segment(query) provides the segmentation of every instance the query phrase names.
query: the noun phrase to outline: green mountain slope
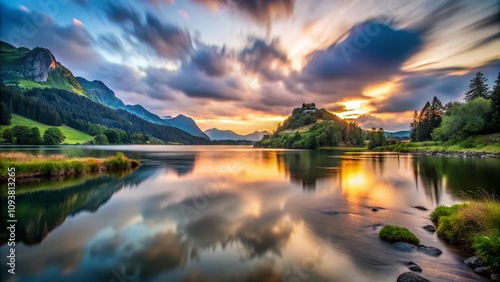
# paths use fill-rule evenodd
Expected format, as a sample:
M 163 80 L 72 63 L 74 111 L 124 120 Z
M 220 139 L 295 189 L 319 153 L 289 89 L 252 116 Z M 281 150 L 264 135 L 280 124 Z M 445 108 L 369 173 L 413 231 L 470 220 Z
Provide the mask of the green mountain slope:
M 262 140 L 256 143 L 254 147 L 273 148 L 281 148 L 314 149 L 322 147 L 343 146 L 360 146 L 364 144 L 364 136 L 363 131 L 356 122 L 344 120 L 324 109 L 316 109 L 315 104 L 304 104 L 299 108 L 295 108 L 290 116 L 270 135 L 265 135 Z
M 24 125 L 30 127 L 38 127 L 42 136 L 46 129 L 50 127 L 56 127 L 60 129 L 66 138 L 63 143 L 70 144 L 82 144 L 90 141 L 93 137 L 89 135 L 75 129 L 71 128 L 67 126 L 53 126 L 47 125 L 37 122 L 33 120 L 16 114 L 12 114 L 12 119 L 10 125 L 0 125 L 0 132 L 7 128 L 11 128 L 11 127 Z
M 150 112 L 140 105 L 125 105 L 120 99 L 115 96 L 115 93 L 102 82 L 97 80 L 89 81 L 81 77 L 76 77 L 77 80 L 84 89 L 86 93 L 93 95 L 96 99 L 94 100 L 99 103 L 114 109 L 122 109 L 152 123 L 174 127 L 184 131 L 194 136 L 201 137 L 208 139 L 208 136 L 203 133 L 194 120 L 183 115 L 178 115 L 177 117 L 168 119 L 159 117 L 159 116 Z
M 120 99 L 116 97 L 114 92 L 110 89 L 101 81 L 96 80 L 92 81 L 89 81 L 84 78 L 80 77 L 76 77 L 76 79 L 81 86 L 82 86 L 86 93 L 95 97 L 95 101 L 99 103 L 114 109 L 122 109 L 125 105 Z
M 101 134 L 109 129 L 117 129 L 122 131 L 112 135 L 115 141 L 109 143 L 114 143 L 131 142 L 131 137 L 135 134 L 149 135 L 149 137 L 159 139 L 167 143 L 198 144 L 207 144 L 209 140 L 191 135 L 177 128 L 155 124 L 147 121 L 137 116 L 120 109 L 116 110 L 93 101 L 83 96 L 63 90 L 51 89 L 25 90 L 22 92 L 13 87 L 5 86 L 0 84 L 0 105 L 10 105 L 10 109 L 13 113 L 24 116 L 37 121 L 43 121 L 48 124 L 59 125 L 63 124 L 91 135 Z M 116 134 L 123 134 L 119 138 Z
M 208 139 L 209 139 L 208 135 L 207 135 L 201 130 L 193 119 L 189 117 L 179 114 L 179 115 L 173 118 L 163 118 L 162 120 L 168 125 L 178 128 L 187 132 L 195 136 L 202 137 Z
M 28 89 L 39 88 L 43 89 L 52 88 L 64 90 L 85 96 L 90 99 L 96 101 L 95 97 L 90 93 L 86 93 L 71 72 L 57 61 L 52 53 L 47 49 L 38 47 L 31 50 L 23 47 L 17 48 L 5 42 L 0 41 L 0 58 L 1 64 L 0 73 L 0 77 L 3 82 L 8 85 L 17 85 L 22 88 Z

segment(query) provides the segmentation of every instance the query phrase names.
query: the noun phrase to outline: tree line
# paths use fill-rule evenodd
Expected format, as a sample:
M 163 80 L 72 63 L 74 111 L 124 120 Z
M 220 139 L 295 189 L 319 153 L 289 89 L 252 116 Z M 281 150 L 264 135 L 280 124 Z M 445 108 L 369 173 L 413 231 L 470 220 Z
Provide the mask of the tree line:
M 366 135 L 368 142 L 368 149 L 372 150 L 373 149 L 380 146 L 391 145 L 390 143 L 393 142 L 398 142 L 394 139 L 389 139 L 389 140 L 386 138 L 384 129 L 382 128 L 377 129 L 373 127 L 371 130 L 367 130 L 367 134 Z
M 419 113 L 415 111 L 412 123 L 410 125 L 411 134 L 410 136 L 412 141 L 427 141 L 431 140 L 448 141 L 454 142 L 464 140 L 471 136 L 500 132 L 500 72 L 492 88 L 488 86 L 486 78 L 483 73 L 478 72 L 471 81 L 465 95 L 464 102 L 450 102 L 445 105 L 442 104 L 437 97 L 433 98 L 432 102 L 427 102 Z
M 51 127 L 46 130 L 42 136 L 38 127 L 18 126 L 13 127 L 4 129 L 2 133 L 2 137 L 5 143 L 9 143 L 21 145 L 57 145 L 62 143 L 66 138 L 59 128 L 55 127 Z

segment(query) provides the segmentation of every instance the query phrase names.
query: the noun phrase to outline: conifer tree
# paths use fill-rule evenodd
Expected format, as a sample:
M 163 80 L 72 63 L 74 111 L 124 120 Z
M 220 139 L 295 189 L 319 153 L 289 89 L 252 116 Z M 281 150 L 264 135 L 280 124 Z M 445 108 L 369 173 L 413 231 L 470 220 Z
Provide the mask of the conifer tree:
M 418 141 L 417 140 L 417 133 L 419 125 L 419 116 L 417 111 L 415 109 L 413 117 L 413 121 L 414 122 L 410 123 L 410 138 L 412 142 Z
M 491 124 L 491 128 L 495 131 L 500 131 L 500 71 L 491 92 L 490 100 L 491 98 L 491 121 L 490 119 Z
M 487 99 L 489 95 L 489 91 L 487 83 L 487 79 L 483 74 L 482 72 L 478 72 L 475 76 L 471 81 L 469 85 L 469 90 L 466 92 L 464 100 L 468 102 L 476 98 L 481 97 Z

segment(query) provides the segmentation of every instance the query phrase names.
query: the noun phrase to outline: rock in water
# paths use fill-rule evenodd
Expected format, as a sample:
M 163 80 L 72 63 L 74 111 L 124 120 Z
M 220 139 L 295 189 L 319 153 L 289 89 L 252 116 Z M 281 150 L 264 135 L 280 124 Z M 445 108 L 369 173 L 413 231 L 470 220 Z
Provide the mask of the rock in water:
M 398 276 L 397 281 L 398 282 L 430 282 L 430 280 L 428 280 L 412 272 L 405 272 Z
M 436 232 L 436 230 L 434 226 L 432 225 L 427 225 L 422 228 L 430 232 Z
M 430 256 L 438 256 L 442 254 L 442 251 L 439 249 L 434 247 L 430 247 L 422 245 L 420 245 L 419 247 L 418 245 L 418 250 Z
M 409 243 L 403 242 L 396 242 L 398 243 L 394 243 L 392 246 L 397 249 L 402 251 L 409 252 L 417 248 L 415 245 Z
M 465 260 L 464 263 L 470 267 L 474 269 L 480 267 L 484 266 L 484 261 L 481 257 L 477 256 L 473 256 Z
M 422 206 L 415 206 L 414 208 L 425 211 L 429 210 L 428 209 Z
M 500 281 L 500 274 L 492 274 L 491 276 L 491 280 L 496 281 Z
M 489 268 L 487 267 L 479 267 L 474 269 L 474 272 L 481 275 L 489 276 L 490 274 L 491 273 Z
M 418 272 L 422 272 L 422 270 L 418 265 L 411 261 L 407 263 L 408 269 L 412 271 Z
M 380 210 L 376 208 L 371 208 L 371 211 L 376 212 Z

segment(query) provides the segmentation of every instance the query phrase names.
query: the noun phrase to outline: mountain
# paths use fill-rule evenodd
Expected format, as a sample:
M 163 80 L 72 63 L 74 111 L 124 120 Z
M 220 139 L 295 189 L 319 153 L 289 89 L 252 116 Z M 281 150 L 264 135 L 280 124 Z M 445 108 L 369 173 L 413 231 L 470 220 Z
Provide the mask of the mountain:
M 257 141 L 261 140 L 263 136 L 270 133 L 266 131 L 256 131 L 252 133 L 245 135 L 241 135 L 234 132 L 230 130 L 220 130 L 216 128 L 214 128 L 204 131 L 204 133 L 209 136 L 211 140 L 238 140 L 236 141 L 242 140 Z
M 84 88 L 87 93 L 89 93 L 96 98 L 96 102 L 104 105 L 114 109 L 121 109 L 126 106 L 120 99 L 116 97 L 114 92 L 110 89 L 101 81 L 95 80 L 91 82 L 81 77 L 76 77 L 77 82 Z
M 128 112 L 138 116 L 150 122 L 161 125 L 165 125 L 180 129 L 194 136 L 201 137 L 208 139 L 210 138 L 199 128 L 194 120 L 190 118 L 183 115 L 178 115 L 177 117 L 168 119 L 163 119 L 156 115 L 148 111 L 140 105 L 127 105 L 121 108 Z
M 13 84 L 18 85 L 23 88 L 52 88 L 66 90 L 81 95 L 85 96 L 95 102 L 95 97 L 90 93 L 86 93 L 71 72 L 57 61 L 52 53 L 47 49 L 38 47 L 31 50 L 23 47 L 17 48 L 5 42 L 0 41 L 0 57 L 2 62 L 2 66 L 0 70 L 0 78 L 6 85 Z
M 398 131 L 396 132 L 385 132 L 386 137 L 399 138 L 409 138 L 411 132 L 409 131 Z
M 182 130 L 194 136 L 201 137 L 208 139 L 210 138 L 204 134 L 193 119 L 182 115 L 169 119 L 163 119 L 147 110 L 142 106 L 138 104 L 134 105 L 125 105 L 120 99 L 116 97 L 114 92 L 110 89 L 102 82 L 97 80 L 89 81 L 81 77 L 77 77 L 76 79 L 85 90 L 88 93 L 92 94 L 95 98 L 97 102 L 114 109 L 122 109 L 152 123 L 174 127 Z
M 210 139 L 198 126 L 195 121 L 191 118 L 181 114 L 179 114 L 179 115 L 173 118 L 163 118 L 162 120 L 168 125 L 178 128 L 187 132 L 193 135 L 194 136 L 202 137 L 208 139 Z
M 168 124 L 164 124 L 162 119 L 158 116 L 148 111 L 142 106 L 138 104 L 134 105 L 127 105 L 122 108 L 128 112 L 133 114 L 143 119 L 153 123 L 158 124 L 166 125 Z
M 22 88 L 27 89 L 39 88 L 44 89 L 48 88 L 66 90 L 86 97 L 93 101 L 114 109 L 122 109 L 155 124 L 164 125 L 180 129 L 194 136 L 201 137 L 209 139 L 191 118 L 181 115 L 171 119 L 163 119 L 156 115 L 148 111 L 140 105 L 125 105 L 115 94 L 111 89 L 106 86 L 103 82 L 98 80 L 90 81 L 82 77 L 75 77 L 70 71 L 57 61 L 55 57 L 48 49 L 37 47 L 32 50 L 23 47 L 17 48 L 10 44 L 0 41 L 0 57 L 2 64 L 0 70 L 0 80 L 7 85 L 18 85 Z
M 324 109 L 317 109 L 314 103 L 306 104 L 305 102 L 302 106 L 293 110 L 291 115 L 274 131 L 272 135 L 266 136 L 255 144 L 254 147 L 267 148 L 286 148 L 309 149 L 315 149 L 323 147 L 350 146 L 364 146 L 364 133 L 357 123 L 350 121 L 344 120 Z

